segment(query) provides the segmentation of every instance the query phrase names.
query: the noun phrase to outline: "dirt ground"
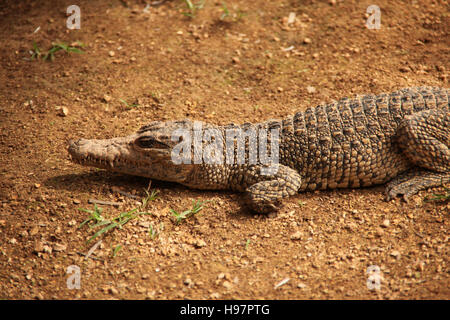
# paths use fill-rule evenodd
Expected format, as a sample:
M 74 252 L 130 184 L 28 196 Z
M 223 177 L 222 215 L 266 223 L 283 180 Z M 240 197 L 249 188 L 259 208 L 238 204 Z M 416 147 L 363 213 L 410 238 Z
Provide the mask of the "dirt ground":
M 78 208 L 94 209 L 89 199 L 118 202 L 120 207 L 101 205 L 103 217 L 110 219 L 139 206 L 149 180 L 87 168 L 69 162 L 67 140 L 77 138 L 105 138 L 128 134 L 150 121 L 187 118 L 219 124 L 253 122 L 286 116 L 309 106 L 355 94 L 389 92 L 403 87 L 425 85 L 448 87 L 450 66 L 449 7 L 448 1 L 364 1 L 224 0 L 229 13 L 225 16 L 223 1 L 208 1 L 190 17 L 184 0 L 167 1 L 159 6 L 147 6 L 143 0 L 76 1 L 81 11 L 81 29 L 68 30 L 66 8 L 75 1 L 7 1 L 0 3 L 0 99 L 0 299 L 449 299 L 449 202 L 425 202 L 424 197 L 445 191 L 441 188 L 420 192 L 408 204 L 398 199 L 386 203 L 382 186 L 364 189 L 301 193 L 285 201 L 278 215 L 252 215 L 239 205 L 239 193 L 190 190 L 174 183 L 152 181 L 150 189 L 159 191 L 157 198 L 147 204 L 148 213 L 87 243 L 98 228 L 78 227 L 89 215 Z M 84 53 L 56 51 L 53 61 L 42 59 L 55 40 L 78 46 Z M 208 201 L 199 213 L 177 224 L 171 210 L 186 211 L 197 201 Z M 381 8 L 381 28 L 368 30 L 366 8 L 374 3 Z M 70 265 L 80 267 L 80 289 L 67 288 L 75 274 L 67 272 Z M 379 290 L 369 290 L 367 270 L 372 268 L 380 279 Z M 33 42 L 42 52 L 32 60 Z M 100 238 L 100 245 L 85 257 Z

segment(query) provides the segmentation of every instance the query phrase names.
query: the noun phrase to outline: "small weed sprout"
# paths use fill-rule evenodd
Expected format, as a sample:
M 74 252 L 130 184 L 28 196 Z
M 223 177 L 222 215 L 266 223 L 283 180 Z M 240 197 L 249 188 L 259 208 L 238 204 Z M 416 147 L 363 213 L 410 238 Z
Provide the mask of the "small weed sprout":
M 200 0 L 199 2 L 195 3 L 194 3 L 190 0 L 184 0 L 185 5 L 186 3 L 187 11 L 183 11 L 182 14 L 191 18 L 194 18 L 199 10 L 203 8 L 204 6 L 205 0 Z
M 122 250 L 122 246 L 123 245 L 119 244 L 117 246 L 112 249 L 112 257 L 115 257 L 120 250 L 121 248 Z
M 31 60 L 39 59 L 41 55 L 41 49 L 38 47 L 36 42 L 33 42 L 33 48 L 34 49 L 30 50 L 31 58 Z
M 140 206 L 131 210 L 125 212 L 121 212 L 118 216 L 111 219 L 106 219 L 101 215 L 102 209 L 95 204 L 94 206 L 94 210 L 89 210 L 81 208 L 79 210 L 90 214 L 89 218 L 84 221 L 80 224 L 78 228 L 80 228 L 90 222 L 95 223 L 88 227 L 92 229 L 103 227 L 87 240 L 88 243 L 103 234 L 107 232 L 116 228 L 120 229 L 127 223 L 132 220 L 137 218 L 142 215 L 150 215 L 151 213 L 145 211 L 149 201 L 153 201 L 156 197 L 159 191 L 153 190 L 150 194 L 148 190 L 145 190 L 147 195 L 142 201 Z
M 54 54 L 58 51 L 62 50 L 68 53 L 72 52 L 81 54 L 85 52 L 83 51 L 78 48 L 74 46 L 67 45 L 66 43 L 62 42 L 54 42 L 53 41 L 52 46 L 45 56 L 44 55 L 43 60 L 47 60 L 50 58 L 51 61 L 55 60 L 54 59 Z M 78 46 L 82 47 L 84 46 L 81 42 L 77 42 Z
M 136 103 L 130 104 L 126 101 L 123 99 L 119 99 L 121 103 L 122 102 L 124 104 L 127 109 L 130 109 L 136 107 L 140 106 Z
M 225 2 L 222 2 L 222 8 L 221 8 L 223 12 L 221 16 L 220 15 L 220 20 L 224 20 L 228 18 L 229 18 L 234 22 L 236 22 L 242 19 L 246 14 L 238 8 L 236 11 L 237 12 L 231 13 L 227 6 Z
M 99 208 L 96 203 L 95 205 L 94 203 L 94 210 L 88 210 L 83 208 L 79 208 L 79 211 L 82 211 L 90 214 L 89 218 L 84 221 L 80 224 L 78 228 L 80 228 L 87 223 L 91 221 L 93 221 L 97 223 L 104 221 L 104 217 L 102 217 L 101 213 L 103 210 L 103 208 Z
M 175 219 L 176 225 L 180 223 L 184 220 L 192 216 L 193 216 L 203 209 L 203 205 L 207 202 L 210 202 L 208 201 L 203 201 L 198 200 L 197 202 L 193 201 L 193 205 L 191 209 L 183 211 L 184 212 L 179 213 L 171 208 L 170 210 L 175 218 L 176 220 Z
M 298 205 L 301 207 L 305 206 L 306 204 L 307 203 L 301 200 L 298 200 Z
M 245 245 L 245 250 L 248 250 L 249 246 L 251 242 L 251 240 L 249 239 L 247 239 Z
M 160 231 L 158 229 L 154 228 L 153 229 L 153 225 L 150 225 L 149 228 L 149 235 L 153 241 L 157 236 L 159 236 Z
M 425 197 L 424 201 L 426 202 L 437 201 L 446 201 L 450 200 L 450 188 L 443 186 L 445 193 L 439 194 L 432 194 L 432 196 L 429 196 Z

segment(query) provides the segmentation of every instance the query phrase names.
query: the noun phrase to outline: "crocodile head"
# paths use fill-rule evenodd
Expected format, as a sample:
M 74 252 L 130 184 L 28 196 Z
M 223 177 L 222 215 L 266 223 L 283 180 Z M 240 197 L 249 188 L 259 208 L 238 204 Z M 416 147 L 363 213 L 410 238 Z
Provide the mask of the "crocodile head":
M 81 139 L 69 142 L 68 151 L 73 162 L 87 166 L 91 166 L 127 174 L 147 177 L 153 179 L 183 183 L 188 179 L 193 169 L 193 164 L 174 163 L 172 156 L 172 149 L 184 138 L 174 139 L 174 133 L 178 130 L 192 130 L 193 123 L 187 120 L 180 121 L 169 121 L 165 122 L 155 121 L 141 128 L 135 133 L 128 136 L 109 139 Z

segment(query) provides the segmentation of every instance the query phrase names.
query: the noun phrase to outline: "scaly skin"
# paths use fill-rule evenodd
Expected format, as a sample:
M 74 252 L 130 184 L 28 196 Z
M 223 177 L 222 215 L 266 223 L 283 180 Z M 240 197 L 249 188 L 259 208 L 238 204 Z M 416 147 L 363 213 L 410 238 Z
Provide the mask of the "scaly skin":
M 281 199 L 305 190 L 366 187 L 387 182 L 386 195 L 388 200 L 402 194 L 406 200 L 420 190 L 450 182 L 450 89 L 419 87 L 403 89 L 389 94 L 367 95 L 322 105 L 300 112 L 283 120 L 271 120 L 257 124 L 217 126 L 201 123 L 203 128 L 216 129 L 217 136 L 225 140 L 230 129 L 255 130 L 257 143 L 263 137 L 279 146 L 279 164 L 273 175 L 263 174 L 261 170 L 269 167 L 258 159 L 251 164 L 247 141 L 244 154 L 238 152 L 238 141 L 230 150 L 223 146 L 217 154 L 225 159 L 228 151 L 242 163 L 216 164 L 199 163 L 175 164 L 171 157 L 172 149 L 185 140 L 171 140 L 175 130 L 184 129 L 193 133 L 196 128 L 194 122 L 188 120 L 151 123 L 130 136 L 103 140 L 90 140 L 82 139 L 70 142 L 69 151 L 73 162 L 153 179 L 177 182 L 192 188 L 205 189 L 228 189 L 245 192 L 245 197 L 250 208 L 258 212 L 269 212 L 277 209 Z M 204 150 L 213 143 L 204 136 L 200 144 Z M 279 129 L 279 139 L 267 133 L 274 129 Z M 195 160 L 196 149 L 189 148 L 188 154 Z

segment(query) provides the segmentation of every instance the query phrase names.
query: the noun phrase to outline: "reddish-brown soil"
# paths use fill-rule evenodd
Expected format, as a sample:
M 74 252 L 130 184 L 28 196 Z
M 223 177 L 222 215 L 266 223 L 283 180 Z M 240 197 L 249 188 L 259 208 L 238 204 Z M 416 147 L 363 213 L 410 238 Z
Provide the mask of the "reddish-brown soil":
M 73 1 L 7 1 L 0 3 L 0 102 L 0 299 L 185 299 L 450 299 L 448 257 L 449 203 L 422 201 L 427 195 L 444 192 L 442 188 L 420 192 L 408 204 L 398 199 L 386 203 L 382 186 L 364 189 L 302 193 L 285 201 L 279 215 L 261 216 L 251 214 L 239 205 L 240 194 L 191 190 L 177 184 L 153 181 L 150 188 L 159 190 L 158 198 L 149 203 L 147 210 L 153 215 L 144 215 L 100 237 L 103 241 L 87 260 L 84 256 L 97 241 L 85 242 L 95 231 L 78 225 L 88 216 L 77 208 L 93 209 L 90 199 L 120 202 L 120 207 L 102 206 L 104 216 L 110 218 L 139 206 L 138 200 L 119 194 L 118 189 L 142 197 L 149 180 L 78 166 L 68 160 L 67 141 L 74 138 L 104 138 L 128 134 L 150 121 L 187 118 L 221 124 L 232 122 L 254 122 L 272 118 L 280 118 L 321 102 L 362 93 L 389 92 L 403 87 L 425 85 L 449 87 L 449 9 L 447 1 L 376 1 L 381 10 L 381 29 L 372 31 L 365 27 L 367 7 L 375 1 L 266 1 L 225 1 L 231 15 L 244 11 L 242 18 L 229 16 L 221 20 L 222 2 L 208 0 L 193 18 L 182 15 L 186 7 L 183 1 L 169 1 L 144 13 L 144 1 L 76 1 L 81 10 L 81 30 L 66 29 L 66 9 Z M 34 41 L 45 53 L 57 39 L 67 43 L 82 42 L 84 54 L 57 52 L 54 61 L 30 60 Z M 197 215 L 177 224 L 170 210 L 182 211 L 191 208 L 193 200 L 210 200 Z M 73 264 L 81 268 L 81 289 L 67 289 L 67 268 Z M 381 279 L 380 290 L 369 290 L 366 284 L 369 266 L 379 266 Z M 290 12 L 297 14 L 294 23 L 287 24 Z M 149 235 L 150 226 L 159 233 L 154 238 Z

